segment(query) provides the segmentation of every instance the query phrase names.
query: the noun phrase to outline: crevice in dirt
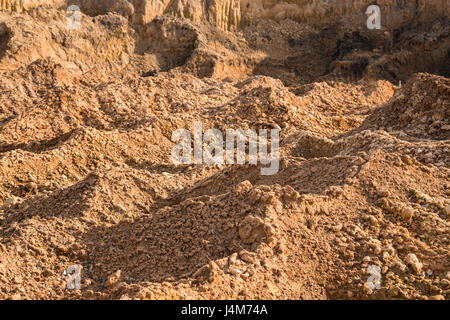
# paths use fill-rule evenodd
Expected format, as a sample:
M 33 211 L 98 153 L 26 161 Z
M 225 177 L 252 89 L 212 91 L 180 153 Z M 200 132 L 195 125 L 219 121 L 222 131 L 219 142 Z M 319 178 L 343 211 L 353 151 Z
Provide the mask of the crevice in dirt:
M 0 153 L 4 153 L 19 149 L 37 154 L 57 148 L 60 145 L 71 138 L 76 129 L 64 134 L 58 136 L 58 137 L 46 140 L 36 141 L 30 143 L 14 144 L 10 144 L 6 145 L 4 144 L 0 144 Z
M 153 55 L 158 71 L 168 71 L 174 68 L 185 65 L 188 60 L 193 54 L 194 50 L 200 47 L 201 43 L 201 34 L 198 29 L 188 22 L 180 19 L 165 16 L 155 18 L 154 20 L 140 29 L 138 33 L 138 38 L 135 53 L 142 55 Z
M 5 23 L 0 23 L 0 59 L 2 59 L 6 53 L 6 52 L 8 48 L 8 44 L 12 36 L 11 31 L 7 26 Z

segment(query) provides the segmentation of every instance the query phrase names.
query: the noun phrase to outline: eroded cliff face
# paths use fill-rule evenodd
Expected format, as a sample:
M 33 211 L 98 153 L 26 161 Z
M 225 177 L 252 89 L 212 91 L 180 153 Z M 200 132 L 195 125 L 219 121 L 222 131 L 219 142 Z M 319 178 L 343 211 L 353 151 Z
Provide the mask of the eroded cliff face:
M 0 11 L 22 12 L 41 6 L 45 6 L 58 7 L 64 4 L 66 0 L 0 0 Z
M 291 19 L 318 27 L 323 27 L 338 22 L 349 27 L 364 26 L 367 19 L 365 12 L 368 6 L 375 2 L 371 0 L 352 0 L 348 1 L 338 0 L 289 0 L 285 1 L 277 0 L 177 0 L 173 1 L 163 0 L 132 0 L 136 10 L 136 15 L 143 18 L 137 20 L 148 22 L 158 14 L 167 13 L 189 19 L 196 23 L 208 21 L 223 30 L 233 31 L 239 28 L 242 24 L 247 25 L 256 23 L 262 19 L 272 19 L 276 20 Z M 447 0 L 381 0 L 376 2 L 381 8 L 382 26 L 389 29 L 394 29 L 415 21 L 420 22 L 425 22 L 436 17 L 450 14 L 450 6 Z
M 262 58 L 248 58 L 248 52 L 238 59 L 251 61 L 249 62 L 226 65 L 218 54 L 203 51 L 187 50 L 187 54 L 196 53 L 196 59 L 183 61 L 196 61 L 194 70 L 202 70 L 200 74 L 214 74 L 213 70 L 219 65 L 237 70 L 238 74 L 252 68 L 254 73 L 277 77 L 288 83 L 308 82 L 327 74 L 358 79 L 365 75 L 371 75 L 395 82 L 406 80 L 412 73 L 419 71 L 450 75 L 448 47 L 450 42 L 448 17 L 450 8 L 447 0 L 416 1 L 396 0 L 380 0 L 376 3 L 381 7 L 381 30 L 368 30 L 366 9 L 373 1 L 367 0 L 340 1 L 336 0 L 291 0 L 285 1 L 271 0 L 106 0 L 101 2 L 92 0 L 0 0 L 0 9 L 16 12 L 43 5 L 63 9 L 70 3 L 80 6 L 82 13 L 92 19 L 112 12 L 124 17 L 132 31 L 131 36 L 136 42 L 136 51 L 143 54 L 143 48 L 158 48 L 151 43 L 148 32 L 155 26 L 151 24 L 156 17 L 164 15 L 185 19 L 202 28 L 202 32 L 210 33 L 242 31 L 237 36 L 243 35 L 248 45 L 262 54 Z M 152 49 L 150 53 L 156 56 L 148 59 L 149 69 L 164 70 L 178 64 L 164 58 Z M 0 56 L 13 41 L 19 32 L 4 32 L 3 39 L 13 39 L 0 44 Z M 166 48 L 176 48 L 180 33 L 175 32 L 175 36 L 166 38 L 173 42 Z M 244 48 L 243 43 L 226 45 L 230 48 L 223 56 L 227 57 L 238 47 Z M 47 56 L 45 48 L 35 48 L 36 56 Z M 61 23 L 65 24 L 65 17 L 61 16 Z M 35 55 L 23 55 L 20 57 L 29 57 Z M 133 48 L 134 43 L 128 45 Z
M 403 25 L 414 21 L 423 22 L 433 17 L 449 14 L 450 10 L 449 2 L 445 0 L 381 0 L 377 1 L 367 0 L 352 0 L 348 1 L 338 0 L 288 0 L 284 1 L 274 0 L 242 0 L 241 4 L 243 20 L 247 23 L 253 23 L 262 18 L 268 18 L 278 20 L 286 19 L 287 18 L 321 27 L 338 22 L 343 23 L 349 26 L 362 25 L 367 19 L 365 12 L 368 6 L 374 3 L 381 7 L 382 26 L 386 28 L 397 28 Z
M 196 23 L 199 23 L 203 21 L 208 22 L 223 30 L 230 31 L 235 31 L 239 27 L 241 19 L 241 5 L 240 0 L 211 0 L 207 1 L 203 0 L 180 0 L 178 1 L 173 1 L 171 5 L 167 9 L 167 13 L 177 16 L 189 19 Z
M 223 30 L 232 31 L 236 30 L 241 26 L 254 24 L 263 19 L 271 19 L 279 21 L 288 19 L 309 24 L 316 27 L 324 27 L 338 22 L 350 28 L 365 26 L 367 19 L 365 13 L 368 6 L 375 2 L 370 0 L 352 0 L 348 1 L 338 0 L 289 0 L 285 1 L 277 0 L 177 0 L 173 1 L 163 0 L 132 0 L 135 6 L 146 10 L 136 9 L 136 15 L 144 17 L 143 21 L 150 21 L 155 15 L 166 13 L 189 19 L 196 23 L 207 21 Z M 437 17 L 448 15 L 450 11 L 449 1 L 444 0 L 381 0 L 376 2 L 381 8 L 382 27 L 388 29 L 396 29 L 413 22 L 426 22 Z
M 155 17 L 164 13 L 167 7 L 171 1 L 169 0 L 132 0 L 135 10 L 135 14 L 133 18 L 134 22 L 138 24 L 145 24 L 151 22 Z
M 223 30 L 230 31 L 235 31 L 241 26 L 254 24 L 263 19 L 272 19 L 277 21 L 288 19 L 309 24 L 316 27 L 323 27 L 337 23 L 352 28 L 365 26 L 367 18 L 365 12 L 368 6 L 374 3 L 380 6 L 381 10 L 382 27 L 386 29 L 396 29 L 413 22 L 423 23 L 450 14 L 450 5 L 448 0 L 380 0 L 375 2 L 371 0 L 352 0 L 348 1 L 338 0 L 200 0 L 109 0 L 102 1 L 88 0 L 0 0 L 0 10 L 20 12 L 44 5 L 58 7 L 64 4 L 69 5 L 74 4 L 79 5 L 83 12 L 89 15 L 96 15 L 109 12 L 116 12 L 131 19 L 136 24 L 146 24 L 158 15 L 169 14 L 191 20 L 195 23 L 208 22 Z

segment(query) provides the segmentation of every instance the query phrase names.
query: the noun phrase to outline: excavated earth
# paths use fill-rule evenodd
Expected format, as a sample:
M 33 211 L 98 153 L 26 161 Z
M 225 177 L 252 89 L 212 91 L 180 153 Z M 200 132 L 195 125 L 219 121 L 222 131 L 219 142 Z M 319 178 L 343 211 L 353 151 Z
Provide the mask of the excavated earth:
M 75 1 L 82 9 L 80 30 L 68 30 L 65 1 L 28 1 L 0 0 L 0 299 L 450 299 L 450 9 L 447 1 L 378 1 L 385 16 L 382 30 L 367 30 L 364 11 L 372 1 L 354 0 L 341 7 L 338 1 L 241 1 L 237 0 L 155 1 Z M 194 121 L 201 121 L 205 130 L 280 128 L 280 170 L 272 176 L 261 175 L 261 165 L 176 165 L 171 161 L 173 131 L 183 128 L 193 132 Z M 81 290 L 67 290 L 68 266 L 81 268 Z M 376 268 L 379 287 L 370 285 Z

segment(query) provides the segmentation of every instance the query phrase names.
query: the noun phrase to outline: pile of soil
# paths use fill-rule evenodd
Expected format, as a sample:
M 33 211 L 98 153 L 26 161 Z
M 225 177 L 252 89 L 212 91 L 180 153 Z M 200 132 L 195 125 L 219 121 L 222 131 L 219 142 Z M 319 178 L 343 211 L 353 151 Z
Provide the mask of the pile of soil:
M 143 26 L 129 25 L 127 19 L 115 13 L 84 15 L 81 31 L 67 31 L 64 11 L 41 7 L 25 13 L 0 13 L 0 299 L 450 299 L 450 194 L 449 81 L 445 74 L 417 73 L 416 65 L 398 65 L 399 74 L 411 78 L 399 89 L 397 77 L 376 71 L 377 59 L 393 59 L 392 48 L 382 48 L 387 36 L 345 35 L 343 29 L 318 28 L 290 20 L 262 20 L 237 32 L 225 32 L 207 24 L 196 25 L 184 19 L 162 16 Z M 193 132 L 194 121 L 201 121 L 204 130 L 280 128 L 280 171 L 271 176 L 261 176 L 261 165 L 174 165 L 171 158 L 173 130 L 184 128 Z M 397 37 L 410 42 L 410 33 L 424 34 L 448 30 L 430 25 L 411 26 Z M 77 265 L 81 270 L 81 290 L 67 290 L 67 268 Z M 363 70 L 344 71 L 364 56 L 368 57 Z M 375 276 L 379 279 L 379 287 L 368 281 Z M 438 56 L 444 43 L 436 44 Z
M 449 140 L 450 136 L 450 82 L 448 78 L 442 77 L 438 77 L 427 74 L 415 74 L 392 100 L 372 113 L 361 126 L 361 130 L 377 128 L 389 131 L 401 131 L 413 137 L 420 138 L 426 138 L 436 140 Z

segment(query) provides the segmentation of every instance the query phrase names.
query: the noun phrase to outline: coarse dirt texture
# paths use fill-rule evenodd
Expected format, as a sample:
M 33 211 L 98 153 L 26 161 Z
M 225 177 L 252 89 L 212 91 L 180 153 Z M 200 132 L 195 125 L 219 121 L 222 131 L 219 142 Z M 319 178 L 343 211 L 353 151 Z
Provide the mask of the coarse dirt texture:
M 378 1 L 387 16 L 382 30 L 368 30 L 362 17 L 369 1 L 354 1 L 344 8 L 333 2 L 322 11 L 320 1 L 248 1 L 242 0 L 106 1 L 104 7 L 93 1 L 77 1 L 83 11 L 81 30 L 68 30 L 65 1 L 0 1 L 0 299 L 450 299 L 450 25 L 446 1 Z M 272 176 L 261 175 L 261 165 L 176 165 L 172 163 L 173 131 L 184 128 L 194 133 L 194 121 L 201 121 L 204 129 L 280 129 L 280 170 Z M 81 290 L 67 290 L 67 267 L 81 267 Z M 378 269 L 379 288 L 369 285 Z

